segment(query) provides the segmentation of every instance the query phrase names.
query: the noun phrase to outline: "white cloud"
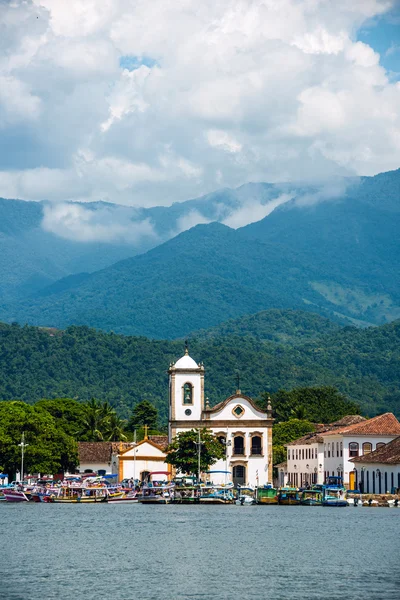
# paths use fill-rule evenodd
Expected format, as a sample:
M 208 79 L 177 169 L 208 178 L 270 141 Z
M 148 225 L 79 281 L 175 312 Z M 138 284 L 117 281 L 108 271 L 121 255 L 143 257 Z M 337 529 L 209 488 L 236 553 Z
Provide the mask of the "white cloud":
M 247 181 L 278 181 L 349 174 L 372 174 L 399 166 L 400 86 L 389 79 L 377 53 L 367 44 L 356 41 L 356 31 L 363 23 L 388 11 L 393 3 L 386 0 L 253 0 L 214 0 L 170 2 L 145 0 L 28 0 L 0 3 L 0 122 L 3 140 L 16 140 L 22 150 L 11 155 L 6 141 L 0 157 L 0 195 L 53 200 L 104 200 L 125 204 L 142 205 L 167 204 L 212 191 L 220 185 L 235 187 Z M 133 57 L 134 71 L 118 66 L 123 57 Z M 254 205 L 247 214 L 264 216 L 266 205 Z M 235 217 L 239 223 L 246 219 L 244 212 Z
M 293 194 L 284 193 L 266 203 L 263 203 L 257 200 L 251 199 L 247 202 L 244 202 L 238 209 L 233 211 L 223 222 L 226 225 L 235 229 L 263 219 L 279 206 L 287 202 L 293 198 Z
M 42 224 L 43 229 L 66 239 L 84 242 L 109 242 L 122 241 L 134 245 L 145 238 L 157 238 L 149 219 L 135 220 L 131 210 L 118 207 L 113 208 L 106 206 L 92 210 L 76 204 L 58 203 L 51 205 L 45 205 L 44 210 L 44 216 Z

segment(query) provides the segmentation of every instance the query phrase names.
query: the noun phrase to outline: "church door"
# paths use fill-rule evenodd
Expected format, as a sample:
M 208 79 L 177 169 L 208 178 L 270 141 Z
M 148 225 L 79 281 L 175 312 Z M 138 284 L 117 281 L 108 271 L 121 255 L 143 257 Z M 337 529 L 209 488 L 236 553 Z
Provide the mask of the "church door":
M 235 487 L 239 486 L 237 485 L 244 486 L 246 483 L 246 467 L 241 465 L 238 465 L 233 467 L 233 482 Z

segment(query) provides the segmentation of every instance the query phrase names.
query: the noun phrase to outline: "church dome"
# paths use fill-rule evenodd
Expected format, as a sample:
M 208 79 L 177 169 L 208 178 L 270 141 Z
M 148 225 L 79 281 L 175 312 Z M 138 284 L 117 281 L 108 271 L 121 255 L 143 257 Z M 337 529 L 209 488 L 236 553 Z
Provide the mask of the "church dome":
M 180 369 L 197 369 L 199 368 L 197 363 L 187 354 L 186 354 L 178 360 L 175 364 L 174 367 Z

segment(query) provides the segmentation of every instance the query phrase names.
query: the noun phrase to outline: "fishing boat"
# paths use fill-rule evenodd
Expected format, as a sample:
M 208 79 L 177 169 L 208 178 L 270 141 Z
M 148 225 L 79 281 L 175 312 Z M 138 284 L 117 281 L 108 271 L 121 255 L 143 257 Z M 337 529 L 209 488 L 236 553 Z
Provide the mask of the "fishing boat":
M 278 491 L 278 505 L 299 505 L 300 501 L 299 492 L 297 488 L 287 487 L 281 487 Z
M 167 479 L 166 481 L 164 476 L 170 477 L 170 472 L 153 472 L 148 475 L 147 481 L 143 484 L 142 493 L 138 498 L 139 502 L 143 504 L 170 504 L 174 496 L 174 492 L 175 484 Z M 162 480 L 157 480 L 153 478 L 160 475 L 164 477 Z
M 3 493 L 6 501 L 9 502 L 27 502 L 29 501 L 29 497 L 25 494 L 25 492 L 16 488 L 3 488 Z
M 345 495 L 346 491 L 344 487 L 342 477 L 332 476 L 328 477 L 324 486 L 324 492 L 322 504 L 323 506 L 344 507 L 350 506 L 348 502 Z
M 259 488 L 256 489 L 256 503 L 263 505 L 278 505 L 278 490 L 269 485 L 265 487 Z
M 322 506 L 323 491 L 319 489 L 313 489 L 303 490 L 300 495 L 300 505 L 307 506 Z
M 345 496 L 349 506 L 358 507 L 362 506 L 363 503 L 362 499 L 362 495 L 360 491 L 358 490 L 347 490 Z
M 107 500 L 108 504 L 118 504 L 139 503 L 138 493 L 134 489 L 128 492 L 124 492 L 116 494 L 109 494 Z
M 254 505 L 256 504 L 255 493 L 254 489 L 250 487 L 246 487 L 238 486 L 237 493 L 238 494 L 235 503 L 236 505 L 247 506 Z
M 59 488 L 56 493 L 49 495 L 45 501 L 55 503 L 90 503 L 107 502 L 108 498 L 108 492 L 106 486 L 93 486 L 84 484 L 80 486 L 72 486 L 64 485 Z
M 219 485 L 221 486 L 210 484 L 212 485 L 206 485 L 201 487 L 200 500 L 199 498 L 200 504 L 230 504 L 234 503 L 235 499 L 233 493 L 233 486 L 228 486 Z
M 326 487 L 324 491 L 324 496 L 322 502 L 322 506 L 346 507 L 350 505 L 345 497 L 344 491 L 336 488 Z

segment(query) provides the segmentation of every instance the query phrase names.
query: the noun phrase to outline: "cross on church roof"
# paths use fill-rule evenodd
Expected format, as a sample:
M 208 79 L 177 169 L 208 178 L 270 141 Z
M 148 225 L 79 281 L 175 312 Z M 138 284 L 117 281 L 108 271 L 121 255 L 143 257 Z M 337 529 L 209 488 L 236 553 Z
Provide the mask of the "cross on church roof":
M 188 342 L 189 341 L 185 340 L 185 355 L 188 355 L 189 353 L 188 346 Z

